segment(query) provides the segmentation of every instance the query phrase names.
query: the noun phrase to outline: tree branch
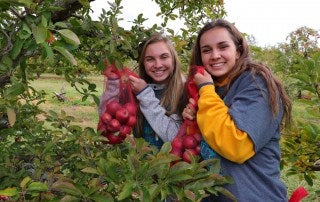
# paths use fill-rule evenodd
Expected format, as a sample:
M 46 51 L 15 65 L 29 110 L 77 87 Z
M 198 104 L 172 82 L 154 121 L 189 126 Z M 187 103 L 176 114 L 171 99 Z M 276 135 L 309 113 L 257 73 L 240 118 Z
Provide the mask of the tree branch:
M 54 13 L 53 14 L 51 19 L 53 23 L 60 21 L 64 21 L 74 15 L 74 13 L 84 7 L 82 5 L 78 0 L 57 0 L 54 5 L 62 8 L 62 10 Z M 89 2 L 92 2 L 96 0 L 94 0 L 89 0 Z

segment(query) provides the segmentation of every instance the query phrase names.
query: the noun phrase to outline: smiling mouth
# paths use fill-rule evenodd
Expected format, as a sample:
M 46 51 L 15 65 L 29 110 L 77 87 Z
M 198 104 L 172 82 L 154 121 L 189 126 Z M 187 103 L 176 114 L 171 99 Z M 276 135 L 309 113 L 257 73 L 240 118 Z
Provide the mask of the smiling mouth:
M 166 71 L 164 70 L 157 70 L 152 72 L 156 75 L 160 75 L 158 76 L 164 75 L 162 74 Z
M 222 62 L 220 63 L 210 64 L 211 67 L 220 67 L 224 65 L 226 63 Z

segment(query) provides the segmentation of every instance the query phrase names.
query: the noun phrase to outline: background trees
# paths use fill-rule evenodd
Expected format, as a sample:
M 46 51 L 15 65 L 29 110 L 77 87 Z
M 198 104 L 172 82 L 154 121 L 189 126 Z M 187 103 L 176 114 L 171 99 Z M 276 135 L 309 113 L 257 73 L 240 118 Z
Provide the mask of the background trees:
M 62 197 L 64 192 L 73 197 L 79 195 L 79 189 L 86 189 L 96 182 L 100 182 L 97 173 L 98 164 L 95 159 L 105 159 L 107 154 L 102 155 L 101 146 L 95 146 L 100 139 L 94 128 L 84 128 L 72 124 L 73 119 L 67 114 L 53 111 L 45 112 L 38 107 L 42 103 L 46 103 L 45 92 L 29 85 L 46 71 L 61 76 L 82 95 L 82 102 L 92 98 L 98 105 L 97 86 L 87 80 L 87 75 L 98 75 L 105 68 L 104 59 L 114 62 L 120 67 L 126 65 L 136 68 L 137 48 L 140 41 L 154 31 L 162 31 L 170 35 L 175 44 L 186 72 L 192 45 L 197 32 L 205 21 L 226 16 L 222 1 L 209 0 L 193 1 L 154 0 L 160 7 L 159 16 L 163 19 L 162 23 L 148 27 L 144 25 L 146 20 L 142 14 L 136 16 L 130 29 L 125 29 L 119 25 L 122 8 L 122 0 L 108 1 L 110 9 L 104 10 L 98 21 L 93 21 L 89 14 L 91 0 L 1 0 L 0 6 L 0 153 L 0 190 L 9 187 L 17 187 L 12 195 L 17 198 L 28 189 L 28 198 L 39 197 Z M 319 111 L 320 107 L 319 100 L 319 33 L 306 26 L 292 32 L 288 37 L 288 41 L 275 47 L 260 48 L 252 44 L 255 58 L 272 66 L 274 71 L 285 83 L 294 101 L 300 104 L 302 99 L 308 113 L 312 114 L 310 120 L 300 120 L 292 129 L 284 133 L 283 148 L 283 165 L 290 168 L 288 174 L 301 174 L 311 186 L 317 177 L 315 170 L 319 169 L 317 162 L 319 158 Z M 178 34 L 167 25 L 169 20 L 181 19 L 185 24 Z M 69 191 L 48 192 L 57 178 L 63 180 L 56 187 L 66 187 Z M 103 197 L 113 189 L 104 187 Z M 39 114 L 45 114 L 45 120 L 39 118 Z M 83 199 L 90 196 L 80 194 Z M 171 194 L 170 190 L 162 194 Z M 99 193 L 96 189 L 91 193 Z M 78 184 L 75 189 L 73 184 Z M 90 200 L 94 200 L 92 194 Z

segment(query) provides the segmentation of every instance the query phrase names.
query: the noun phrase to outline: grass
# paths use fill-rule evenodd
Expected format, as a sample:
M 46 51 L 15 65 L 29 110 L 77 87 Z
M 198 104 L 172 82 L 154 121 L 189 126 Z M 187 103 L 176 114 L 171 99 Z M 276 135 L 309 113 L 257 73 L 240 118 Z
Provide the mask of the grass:
M 40 105 L 40 108 L 45 111 L 53 110 L 59 113 L 63 110 L 68 115 L 73 116 L 76 120 L 72 123 L 84 127 L 89 127 L 96 128 L 98 121 L 98 107 L 90 96 L 86 101 L 82 101 L 82 95 L 77 92 L 72 86 L 62 78 L 55 75 L 48 74 L 44 74 L 38 79 L 30 83 L 32 86 L 39 91 L 43 90 L 46 94 L 45 96 L 46 102 Z M 95 95 L 100 96 L 103 89 L 103 76 L 93 76 L 87 78 L 90 82 L 95 83 L 97 87 Z M 62 88 L 64 88 L 65 96 L 68 99 L 64 102 L 58 100 L 54 93 L 60 93 Z
M 98 112 L 97 114 L 98 106 L 94 102 L 92 98 L 88 98 L 86 101 L 82 101 L 82 96 L 62 78 L 57 76 L 48 74 L 45 74 L 30 84 L 38 90 L 42 90 L 47 93 L 46 96 L 47 102 L 40 105 L 41 109 L 45 111 L 53 110 L 58 113 L 62 110 L 66 112 L 68 115 L 73 116 L 76 120 L 72 123 L 83 127 L 87 127 L 96 128 L 98 121 Z M 315 192 L 320 186 L 320 182 L 315 182 L 314 186 L 308 186 L 305 181 L 297 176 L 290 176 L 288 177 L 284 175 L 285 171 L 283 171 L 281 177 L 284 182 L 288 188 L 288 192 L 289 196 L 297 187 L 302 186 L 306 188 L 310 195 L 302 201 L 305 202 L 320 202 L 320 198 L 316 196 Z M 305 111 L 305 107 L 303 102 L 299 101 L 295 101 L 293 108 L 293 115 L 294 119 L 299 118 L 299 119 L 311 121 L 320 124 L 320 120 L 313 120 L 311 115 Z M 103 90 L 103 76 L 93 76 L 86 78 L 92 83 L 96 84 L 97 88 L 96 96 L 100 96 Z M 54 95 L 54 91 L 55 92 L 59 93 L 63 85 L 66 94 L 64 95 L 67 97 L 67 101 L 63 102 L 59 101 Z M 317 172 L 318 179 L 320 178 L 320 174 Z
M 309 186 L 303 178 L 302 180 L 302 176 L 291 176 L 287 177 L 283 175 L 281 178 L 282 178 L 283 182 L 287 185 L 288 189 L 288 193 L 290 196 L 292 192 L 297 188 L 301 186 L 302 186 L 307 190 L 308 194 L 308 196 L 301 201 L 306 202 L 320 202 L 320 197 L 317 196 L 315 192 L 318 191 L 319 191 L 320 183 L 319 181 L 314 182 L 314 184 L 313 186 Z M 318 180 L 320 177 L 320 173 L 316 173 Z

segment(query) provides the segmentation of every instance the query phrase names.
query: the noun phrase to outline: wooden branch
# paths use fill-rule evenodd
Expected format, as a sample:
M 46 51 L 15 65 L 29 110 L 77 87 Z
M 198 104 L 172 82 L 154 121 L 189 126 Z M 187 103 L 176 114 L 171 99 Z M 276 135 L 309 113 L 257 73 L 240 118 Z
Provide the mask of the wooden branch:
M 81 3 L 77 0 L 56 0 L 54 4 L 54 6 L 57 6 L 63 8 L 61 11 L 54 12 L 51 19 L 53 23 L 60 21 L 64 21 L 72 16 L 79 10 L 83 7 Z M 92 2 L 96 0 L 94 0 L 89 0 L 89 2 Z
M 53 92 L 54 93 L 56 98 L 60 101 L 63 102 L 67 101 L 67 98 L 65 97 L 65 93 L 61 93 Z
M 11 76 L 9 75 L 3 74 L 1 75 L 0 76 L 0 88 L 3 88 L 6 84 L 10 83 L 10 80 Z
M 8 118 L 6 114 L 5 114 L 1 116 L 0 117 L 0 131 L 2 129 L 9 128 L 10 124 L 9 123 Z
M 11 50 L 13 45 L 12 46 L 11 40 L 11 36 L 9 36 L 2 28 L 0 31 L 2 32 L 7 39 L 7 43 L 6 44 L 0 51 L 0 58 L 2 58 L 2 56 L 6 54 Z

